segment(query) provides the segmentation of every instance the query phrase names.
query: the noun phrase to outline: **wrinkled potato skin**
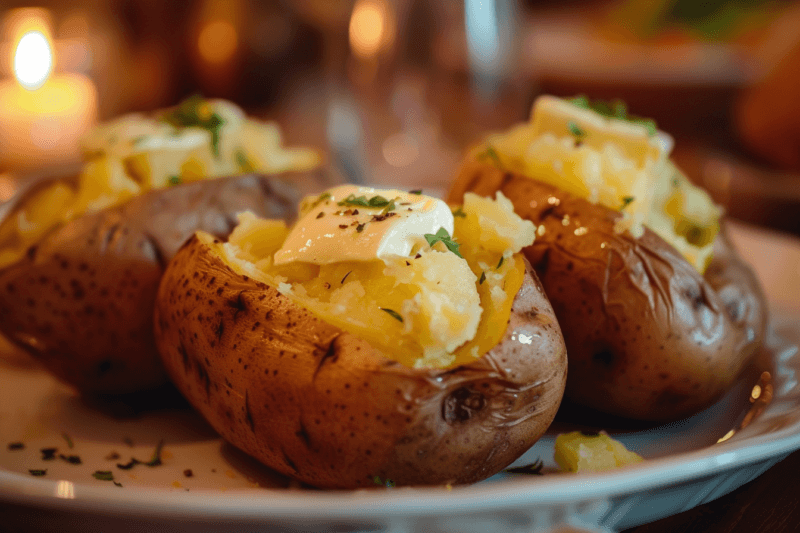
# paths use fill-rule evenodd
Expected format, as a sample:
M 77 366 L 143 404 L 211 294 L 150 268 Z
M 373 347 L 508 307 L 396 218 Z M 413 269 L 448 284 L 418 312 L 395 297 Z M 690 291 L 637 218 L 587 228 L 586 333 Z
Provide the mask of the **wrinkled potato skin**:
M 59 378 L 84 392 L 102 394 L 122 394 L 146 389 L 165 383 L 167 379 L 156 350 L 152 329 L 152 312 L 159 281 L 168 261 L 195 230 L 200 229 L 222 236 L 227 235 L 237 223 L 235 213 L 249 209 L 265 217 L 288 218 L 294 215 L 297 195 L 292 188 L 263 176 L 250 175 L 240 177 L 186 184 L 143 194 L 119 206 L 75 219 L 52 231 L 21 260 L 0 271 L 0 329 L 3 335 L 31 353 Z
M 512 201 L 519 215 L 546 229 L 525 252 L 539 276 L 561 325 L 568 351 L 569 373 L 566 395 L 574 402 L 619 416 L 654 421 L 678 419 L 708 406 L 728 389 L 762 344 L 766 327 L 766 309 L 761 289 L 751 270 L 738 257 L 722 231 L 714 244 L 714 259 L 703 277 L 671 246 L 646 227 L 643 236 L 635 240 L 629 232 L 616 234 L 613 223 L 622 214 L 570 195 L 548 185 L 480 163 L 464 164 L 448 196 L 450 202 L 459 202 L 466 191 L 492 197 L 498 189 Z M 574 233 L 580 226 L 588 230 L 583 236 Z M 550 196 L 557 199 L 556 206 L 548 202 Z
M 237 274 L 195 236 L 175 257 L 162 280 L 156 304 L 155 327 L 158 346 L 170 377 L 187 399 L 225 439 L 273 469 L 320 488 L 350 488 L 375 486 L 374 476 L 401 485 L 467 483 L 487 478 L 512 462 L 541 436 L 556 414 L 566 381 L 566 352 L 557 322 L 529 264 L 502 343 L 474 363 L 448 370 L 412 369 L 391 360 L 361 339 L 328 324 L 267 285 Z M 533 335 L 535 343 L 526 345 L 517 340 L 517 331 Z

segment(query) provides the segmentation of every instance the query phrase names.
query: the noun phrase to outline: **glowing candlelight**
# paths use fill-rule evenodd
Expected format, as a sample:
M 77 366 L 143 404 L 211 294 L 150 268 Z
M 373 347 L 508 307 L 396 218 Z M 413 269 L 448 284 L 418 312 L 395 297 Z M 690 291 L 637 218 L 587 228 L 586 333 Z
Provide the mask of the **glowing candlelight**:
M 97 107 L 97 95 L 93 83 L 87 78 L 78 74 L 52 74 L 55 61 L 49 33 L 42 22 L 34 19 L 25 21 L 25 30 L 16 38 L 11 59 L 14 79 L 0 81 L 0 166 L 18 169 L 32 168 L 66 163 L 78 159 L 78 139 L 96 121 Z

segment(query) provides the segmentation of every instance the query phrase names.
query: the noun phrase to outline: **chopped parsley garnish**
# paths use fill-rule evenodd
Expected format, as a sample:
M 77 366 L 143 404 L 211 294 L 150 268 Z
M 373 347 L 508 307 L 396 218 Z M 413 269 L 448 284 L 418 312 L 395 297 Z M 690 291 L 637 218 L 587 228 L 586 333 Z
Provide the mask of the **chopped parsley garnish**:
M 495 269 L 495 270 L 499 270 L 503 264 L 504 262 L 504 258 L 502 255 L 501 257 Z
M 502 164 L 498 154 L 494 147 L 488 144 L 484 151 L 478 154 L 477 159 L 482 160 L 491 159 L 495 166 L 502 169 Z
M 538 458 L 532 463 L 527 465 L 511 468 L 505 470 L 506 473 L 516 474 L 539 475 L 543 475 L 542 471 L 543 465 L 543 461 Z
M 364 195 L 357 197 L 351 193 L 348 197 L 337 203 L 341 206 L 349 206 L 373 208 L 385 208 L 382 212 L 387 212 L 395 209 L 394 199 L 390 200 L 378 195 L 368 199 Z
M 453 241 L 446 229 L 442 227 L 438 230 L 436 234 L 423 234 L 430 247 L 433 247 L 438 242 L 442 242 L 446 247 L 450 251 L 459 257 L 463 258 L 459 251 L 460 244 Z
M 25 448 L 25 447 L 24 443 L 20 442 L 12 442 L 14 443 L 9 443 L 7 447 L 9 451 L 21 450 Z
M 570 121 L 568 124 L 568 128 L 569 132 L 579 140 L 583 138 L 586 134 L 586 132 L 580 128 L 580 127 L 577 123 Z
M 483 284 L 483 283 L 486 279 L 486 275 L 483 271 L 479 280 L 479 284 Z
M 38 476 L 36 477 L 44 476 L 48 473 L 46 469 L 29 469 L 29 473 L 33 476 Z
M 415 189 L 417 190 L 412 190 L 408 192 L 411 194 L 418 195 L 422 195 L 423 193 L 424 192 L 420 189 Z
M 243 172 L 253 172 L 256 170 L 255 167 L 249 159 L 246 154 L 241 148 L 235 152 L 235 159 L 239 168 Z
M 381 214 L 385 214 L 390 212 L 394 210 L 396 207 L 393 199 L 381 210 Z
M 466 214 L 463 210 L 461 206 L 456 209 L 456 210 L 452 212 L 453 216 L 456 217 L 466 218 Z
M 132 458 L 131 459 L 128 463 L 122 464 L 120 463 L 116 464 L 117 468 L 124 470 L 128 470 L 132 468 L 137 464 L 141 464 L 142 463 L 138 459 Z
M 158 443 L 150 460 L 144 464 L 149 467 L 158 466 L 162 464 L 161 454 L 164 443 L 163 439 L 158 442 Z
M 386 488 L 392 488 L 396 486 L 396 484 L 393 480 L 387 479 L 383 482 L 379 476 L 374 476 L 373 481 L 376 485 L 388 487 Z
M 366 224 L 365 223 L 361 223 L 356 226 L 356 231 L 359 233 L 363 232 L 364 228 Z
M 70 449 L 74 448 L 74 443 L 72 439 L 69 434 L 65 433 L 62 433 L 62 436 Z
M 122 487 L 124 486 L 120 483 L 116 481 L 113 481 L 113 484 L 118 487 Z
M 626 196 L 624 197 L 623 198 L 623 202 L 619 210 L 623 210 L 635 200 L 635 197 L 631 196 Z
M 59 454 L 59 458 L 71 464 L 78 465 L 82 464 L 82 461 L 80 457 L 76 455 L 72 455 L 68 456 L 63 454 Z
M 381 310 L 385 312 L 391 316 L 395 319 L 402 323 L 403 319 L 401 315 L 395 311 L 391 309 L 387 308 L 378 308 Z
M 43 454 L 42 455 L 41 460 L 47 461 L 50 460 L 54 460 L 56 456 L 57 448 L 44 448 L 39 451 Z
M 182 179 L 180 176 L 176 175 L 171 175 L 168 179 L 168 183 L 171 185 L 178 185 L 182 183 Z
M 113 473 L 110 471 L 95 471 L 92 475 L 94 478 L 103 481 L 112 481 L 114 480 Z
M 617 99 L 610 102 L 606 102 L 601 100 L 594 100 L 590 101 L 585 95 L 581 95 L 569 100 L 570 103 L 578 107 L 591 110 L 605 117 L 623 120 L 645 127 L 649 136 L 654 136 L 657 132 L 657 125 L 655 121 L 651 119 L 628 114 L 627 105 L 622 101 Z
M 207 130 L 211 135 L 211 146 L 213 154 L 218 158 L 220 155 L 219 145 L 220 139 L 220 131 L 225 121 L 220 115 L 212 111 L 211 105 L 207 102 L 199 95 L 194 95 L 181 102 L 176 108 L 165 114 L 160 119 L 176 128 L 197 127 Z

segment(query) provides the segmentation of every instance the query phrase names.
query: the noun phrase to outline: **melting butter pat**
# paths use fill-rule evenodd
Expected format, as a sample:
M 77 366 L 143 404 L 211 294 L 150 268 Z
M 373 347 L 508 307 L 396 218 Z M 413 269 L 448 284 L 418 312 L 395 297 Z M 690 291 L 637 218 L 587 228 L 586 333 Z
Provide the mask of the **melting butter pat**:
M 308 198 L 304 201 L 301 217 L 286 239 L 282 247 L 274 256 L 274 264 L 279 265 L 295 262 L 303 262 L 322 265 L 345 261 L 368 261 L 378 259 L 387 261 L 394 257 L 408 257 L 416 246 L 425 244 L 425 234 L 434 234 L 443 227 L 451 236 L 454 228 L 453 215 L 445 202 L 429 196 L 414 194 L 394 189 L 382 190 L 351 185 L 343 185 L 329 190 L 316 198 Z

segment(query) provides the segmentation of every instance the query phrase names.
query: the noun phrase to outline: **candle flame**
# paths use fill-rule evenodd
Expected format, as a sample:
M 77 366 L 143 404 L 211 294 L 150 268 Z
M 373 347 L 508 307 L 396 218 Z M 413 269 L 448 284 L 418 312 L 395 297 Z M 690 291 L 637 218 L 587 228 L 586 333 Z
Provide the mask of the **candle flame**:
M 349 39 L 351 48 L 355 55 L 362 59 L 370 59 L 391 46 L 394 37 L 393 32 L 393 14 L 385 0 L 358 0 L 354 6 L 349 26 Z
M 29 90 L 35 90 L 42 86 L 49 76 L 53 67 L 53 54 L 51 46 L 46 36 L 40 31 L 29 31 L 20 38 L 15 50 L 13 64 L 14 75 L 22 86 Z

